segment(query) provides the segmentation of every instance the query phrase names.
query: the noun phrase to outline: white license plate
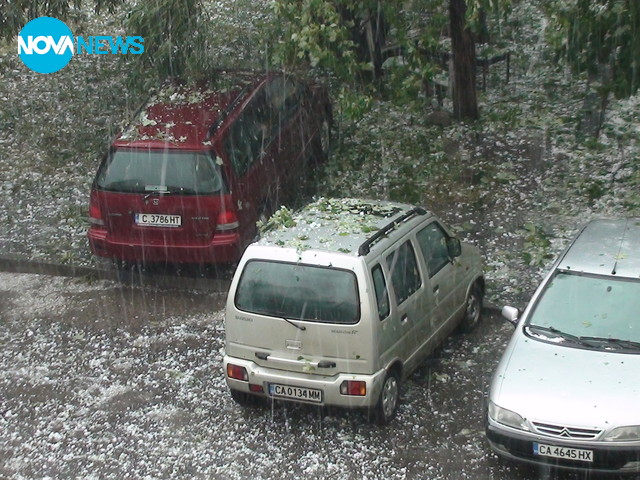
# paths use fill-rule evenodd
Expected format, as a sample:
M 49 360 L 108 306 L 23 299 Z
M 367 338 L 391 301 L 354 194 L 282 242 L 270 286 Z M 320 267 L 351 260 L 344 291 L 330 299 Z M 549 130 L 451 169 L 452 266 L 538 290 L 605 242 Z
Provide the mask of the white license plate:
M 533 443 L 533 451 L 534 455 L 570 460 L 588 462 L 593 462 L 593 451 L 566 447 L 553 446 L 544 444 Z
M 179 215 L 156 214 L 142 213 L 135 213 L 135 223 L 138 225 L 148 226 L 165 227 L 181 227 L 181 216 Z
M 322 391 L 317 389 L 312 389 L 292 386 L 277 384 L 269 384 L 269 392 L 271 396 L 276 397 L 287 398 L 318 403 L 322 403 Z

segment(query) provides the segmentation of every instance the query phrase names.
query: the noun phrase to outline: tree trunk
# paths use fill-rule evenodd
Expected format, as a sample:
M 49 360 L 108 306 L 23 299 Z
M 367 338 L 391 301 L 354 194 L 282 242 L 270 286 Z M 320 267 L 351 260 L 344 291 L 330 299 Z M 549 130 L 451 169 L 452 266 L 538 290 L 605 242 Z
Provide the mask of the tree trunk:
M 465 22 L 466 6 L 465 0 L 449 0 L 450 26 L 451 32 L 454 76 L 453 81 L 453 93 L 454 117 L 459 120 L 475 120 L 479 117 L 476 94 L 476 76 L 475 72 L 476 64 L 475 45 L 472 34 Z
M 358 60 L 366 63 L 370 62 L 372 66 L 372 71 L 368 76 L 373 77 L 367 80 L 379 80 L 382 76 L 382 66 L 383 60 L 382 49 L 385 44 L 388 31 L 388 26 L 384 17 L 381 2 L 377 2 L 376 10 L 368 9 L 362 9 L 358 10 L 356 5 L 345 2 L 344 6 L 339 4 L 337 8 L 345 24 L 352 24 L 351 33 L 352 40 L 356 46 L 356 52 Z

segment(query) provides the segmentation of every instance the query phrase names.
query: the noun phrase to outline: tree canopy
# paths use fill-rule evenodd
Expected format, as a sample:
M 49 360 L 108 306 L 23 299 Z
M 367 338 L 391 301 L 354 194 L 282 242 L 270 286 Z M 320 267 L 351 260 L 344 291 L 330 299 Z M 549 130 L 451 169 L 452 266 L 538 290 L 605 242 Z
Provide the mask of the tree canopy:
M 74 11 L 79 10 L 82 4 L 82 0 L 56 0 L 43 2 L 35 0 L 0 0 L 0 36 L 3 38 L 10 38 L 18 34 L 24 25 L 33 19 L 42 16 L 48 16 L 65 19 Z M 94 9 L 96 13 L 106 10 L 113 12 L 116 6 L 124 2 L 121 0 L 93 0 Z
M 413 96 L 433 83 L 437 73 L 451 74 L 455 117 L 475 119 L 478 115 L 475 87 L 475 44 L 490 42 L 501 17 L 510 9 L 512 0 L 409 0 L 402 2 L 375 0 L 271 0 L 271 22 L 260 25 L 260 46 L 250 46 L 262 56 L 261 64 L 267 67 L 306 68 L 325 70 L 344 83 L 356 81 L 378 87 L 390 79 L 399 79 L 395 86 Z M 635 0 L 542 0 L 552 27 L 547 29 L 552 45 L 576 72 L 585 72 L 601 86 L 601 92 L 613 92 L 619 97 L 634 94 L 640 86 L 640 56 L 640 3 Z M 122 0 L 88 0 L 96 12 L 107 10 L 121 12 L 125 29 L 145 38 L 145 55 L 133 59 L 132 78 L 186 76 L 195 80 L 208 73 L 218 60 L 214 55 L 223 49 L 212 43 L 213 32 L 220 27 L 214 4 L 200 0 L 141 0 L 128 7 Z M 41 2 L 30 0 L 0 0 L 0 36 L 11 39 L 31 19 L 45 15 L 66 19 L 71 18 L 87 3 L 82 0 L 60 0 Z M 245 10 L 253 15 L 251 2 L 238 0 L 234 14 Z M 384 60 L 396 56 L 395 71 L 383 72 Z M 443 59 L 453 57 L 453 70 L 449 73 Z M 227 30 L 229 39 L 220 34 L 228 44 L 233 45 L 233 31 Z M 235 52 L 231 46 L 231 54 L 239 58 L 248 52 Z M 243 36 L 239 26 L 247 21 L 239 21 L 235 36 Z
M 576 72 L 587 73 L 593 78 L 597 78 L 606 90 L 611 91 L 618 97 L 626 97 L 636 92 L 640 86 L 640 3 L 636 0 L 575 0 L 568 2 L 560 0 L 547 0 L 547 12 L 557 28 L 550 29 L 552 42 Z

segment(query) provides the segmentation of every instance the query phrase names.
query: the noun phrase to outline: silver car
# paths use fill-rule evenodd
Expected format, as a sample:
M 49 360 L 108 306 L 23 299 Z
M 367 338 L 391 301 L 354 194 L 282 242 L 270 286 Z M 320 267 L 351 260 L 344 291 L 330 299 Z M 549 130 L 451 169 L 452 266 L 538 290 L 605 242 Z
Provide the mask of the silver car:
M 479 322 L 484 286 L 481 257 L 477 247 L 460 241 L 436 216 L 422 208 L 398 203 L 357 199 L 329 199 L 321 198 L 293 215 L 286 209 L 279 210 L 270 221 L 277 227 L 245 251 L 230 286 L 225 317 L 225 346 L 224 369 L 232 397 L 241 405 L 254 398 L 273 399 L 324 406 L 367 409 L 379 423 L 386 423 L 394 417 L 399 400 L 400 385 L 455 328 L 470 330 Z
M 504 307 L 503 315 L 516 324 L 516 329 L 493 376 L 488 396 L 486 434 L 493 451 L 506 458 L 555 467 L 582 470 L 616 472 L 640 472 L 640 219 L 594 220 L 585 227 L 555 264 L 536 292 L 523 314 L 513 307 Z

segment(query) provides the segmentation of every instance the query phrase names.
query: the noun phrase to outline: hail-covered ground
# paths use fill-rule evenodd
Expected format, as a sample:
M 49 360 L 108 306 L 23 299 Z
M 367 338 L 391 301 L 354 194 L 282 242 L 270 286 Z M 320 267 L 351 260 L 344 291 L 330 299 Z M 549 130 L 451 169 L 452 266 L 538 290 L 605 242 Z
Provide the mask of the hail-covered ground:
M 221 309 L 226 297 L 223 292 L 165 289 L 148 280 L 144 285 L 0 272 L 0 478 L 22 479 L 151 479 L 162 478 L 189 479 L 394 479 L 421 478 L 433 480 L 550 478 L 533 470 L 504 463 L 491 454 L 483 436 L 483 393 L 502 348 L 513 328 L 496 316 L 486 313 L 480 326 L 470 334 L 453 336 L 404 384 L 398 415 L 386 428 L 370 424 L 364 412 L 264 403 L 242 408 L 234 403 L 225 385 L 222 369 L 224 326 Z
M 148 282 L 138 285 L 0 273 L 0 478 L 383 478 L 476 479 L 538 478 L 538 473 L 503 464 L 488 452 L 482 433 L 482 391 L 511 330 L 500 320 L 488 314 L 480 329 L 469 336 L 455 336 L 406 384 L 397 420 L 384 429 L 368 425 L 365 414 L 268 405 L 245 409 L 235 406 L 226 391 L 221 368 L 224 332 L 223 313 L 224 293 L 165 289 Z M 318 192 L 328 197 L 363 197 L 421 204 L 442 217 L 463 238 L 479 245 L 485 257 L 489 301 L 498 305 L 507 302 L 522 306 L 551 262 L 585 221 L 598 216 L 640 215 L 639 96 L 610 102 L 597 141 L 583 127 L 585 83 L 546 61 L 543 15 L 522 1 L 513 9 L 520 28 L 512 37 L 510 82 L 506 83 L 503 63 L 491 67 L 487 87 L 480 95 L 482 120 L 476 124 L 443 126 L 430 120 L 434 111 L 428 98 L 422 108 L 378 100 L 356 102 L 336 96 L 333 158 L 317 173 Z M 111 138 L 126 124 L 146 96 L 128 88 L 125 64 L 110 56 L 76 57 L 63 71 L 45 76 L 26 70 L 11 42 L 0 45 L 0 256 L 77 265 L 93 265 L 86 241 L 88 195 L 92 178 Z M 209 14 L 226 35 L 256 33 L 239 2 L 210 2 Z M 238 17 L 237 24 L 218 18 L 223 15 Z M 243 52 L 240 45 L 226 53 Z

